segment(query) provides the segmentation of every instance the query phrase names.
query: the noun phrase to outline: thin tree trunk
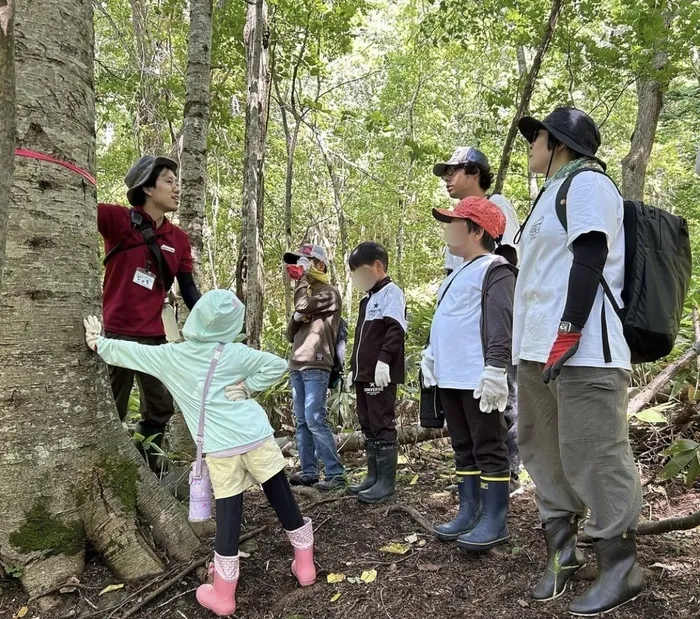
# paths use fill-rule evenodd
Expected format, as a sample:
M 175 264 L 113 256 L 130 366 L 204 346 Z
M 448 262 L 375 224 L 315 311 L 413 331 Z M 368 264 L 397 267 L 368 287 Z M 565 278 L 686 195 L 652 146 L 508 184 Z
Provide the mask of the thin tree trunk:
M 553 0 L 548 20 L 531 67 L 526 79 L 524 85 L 518 108 L 512 122 L 505 141 L 500 161 L 498 172 L 494 189 L 494 194 L 502 192 L 512 153 L 514 142 L 517 135 L 519 121 L 523 116 L 529 105 L 544 57 L 553 38 L 558 18 L 561 12 L 564 0 Z
M 192 248 L 195 268 L 195 272 L 199 272 L 202 264 L 203 230 L 206 199 L 207 167 L 207 144 L 209 121 L 213 0 L 190 0 L 190 27 L 186 81 L 186 96 L 184 112 L 184 124 L 181 177 L 182 184 L 180 216 L 180 225 L 188 234 Z
M 263 187 L 263 169 L 266 134 L 269 79 L 268 60 L 269 29 L 267 19 L 267 5 L 265 0 L 257 0 L 248 3 L 244 39 L 246 46 L 246 67 L 247 93 L 243 193 L 244 231 L 245 241 L 244 250 L 239 261 L 241 272 L 245 264 L 246 333 L 248 345 L 258 348 L 260 344 L 263 318 L 263 255 L 261 238 Z
M 4 288 L 0 300 L 0 359 L 0 430 L 3 436 L 0 465 L 0 564 L 22 566 L 22 584 L 31 595 L 63 582 L 83 569 L 86 541 L 103 551 L 103 557 L 119 578 L 140 578 L 162 570 L 162 563 L 135 522 L 138 513 L 155 539 L 174 557 L 183 558 L 196 551 L 200 544 L 188 525 L 183 508 L 158 485 L 116 418 L 104 366 L 85 346 L 81 318 L 88 312 L 98 313 L 100 291 L 95 189 L 79 175 L 64 168 L 30 159 L 17 159 L 15 165 L 8 228 L 8 247 Z M 94 171 L 95 163 L 92 2 L 45 0 L 39 5 L 21 1 L 16 4 L 16 115 L 18 144 Z
M 13 0 L 0 0 L 0 108 L 1 112 L 0 117 L 0 292 L 2 289 L 3 273 L 5 257 L 5 242 L 14 163 L 14 152 L 16 139 L 15 132 L 15 87 L 14 64 L 14 19 Z
M 132 21 L 134 37 L 134 44 L 140 77 L 137 93 L 137 112 L 134 117 L 134 132 L 137 148 L 141 153 L 150 154 L 162 154 L 164 150 L 163 136 L 157 122 L 157 105 L 158 93 L 155 80 L 157 73 L 155 69 L 155 53 L 148 22 L 149 15 L 145 0 L 129 0 L 132 11 Z
M 668 55 L 661 50 L 655 54 L 652 63 L 652 75 L 648 78 L 637 82 L 638 103 L 638 113 L 629 151 L 622 161 L 622 193 L 628 199 L 643 200 L 646 172 L 655 137 L 658 122 L 664 99 L 664 94 L 669 84 L 669 77 L 658 77 L 668 64 Z

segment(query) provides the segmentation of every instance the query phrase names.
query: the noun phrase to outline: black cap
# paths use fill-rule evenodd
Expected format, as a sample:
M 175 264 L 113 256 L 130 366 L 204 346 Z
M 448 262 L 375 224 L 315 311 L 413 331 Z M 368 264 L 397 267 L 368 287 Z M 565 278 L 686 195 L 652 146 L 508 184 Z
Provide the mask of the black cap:
M 435 164 L 433 168 L 433 174 L 441 177 L 449 166 L 460 166 L 471 162 L 481 166 L 490 171 L 488 160 L 484 153 L 473 147 L 458 147 L 454 152 L 448 161 Z
M 132 206 L 136 206 L 133 201 L 136 191 L 142 187 L 147 181 L 156 167 L 164 166 L 170 169 L 174 172 L 177 172 L 178 164 L 174 161 L 165 157 L 156 157 L 148 155 L 140 158 L 131 168 L 127 173 L 124 180 L 127 187 L 127 199 Z
M 520 120 L 518 125 L 520 132 L 529 143 L 533 142 L 537 131 L 543 128 L 558 140 L 578 154 L 593 158 L 605 169 L 607 165 L 595 155 L 601 143 L 600 130 L 591 117 L 581 110 L 570 107 L 558 107 L 541 121 L 529 116 L 524 117 Z

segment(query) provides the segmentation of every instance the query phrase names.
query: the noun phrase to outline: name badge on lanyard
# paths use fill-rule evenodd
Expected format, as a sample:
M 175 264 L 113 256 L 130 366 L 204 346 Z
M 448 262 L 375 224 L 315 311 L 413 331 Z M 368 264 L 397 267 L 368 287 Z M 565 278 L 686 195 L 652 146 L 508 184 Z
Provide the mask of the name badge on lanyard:
M 155 275 L 149 271 L 143 268 L 137 268 L 134 275 L 133 280 L 134 283 L 149 290 L 153 289 L 156 279 Z

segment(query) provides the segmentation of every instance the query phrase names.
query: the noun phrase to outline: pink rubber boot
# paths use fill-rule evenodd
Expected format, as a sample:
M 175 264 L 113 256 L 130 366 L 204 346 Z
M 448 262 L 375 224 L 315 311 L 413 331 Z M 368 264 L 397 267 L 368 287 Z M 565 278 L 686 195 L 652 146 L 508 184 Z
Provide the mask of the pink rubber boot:
M 215 568 L 213 585 L 207 584 L 199 586 L 196 592 L 197 601 L 204 607 L 212 611 L 219 616 L 225 616 L 232 615 L 236 609 L 235 593 L 239 576 L 239 556 L 227 557 L 215 554 L 214 564 Z
M 285 531 L 294 549 L 295 558 L 292 563 L 291 568 L 292 573 L 296 576 L 301 586 L 309 586 L 315 583 L 316 577 L 316 571 L 313 556 L 313 542 L 314 542 L 312 521 L 305 517 L 304 519 L 305 525 L 298 529 L 293 531 Z

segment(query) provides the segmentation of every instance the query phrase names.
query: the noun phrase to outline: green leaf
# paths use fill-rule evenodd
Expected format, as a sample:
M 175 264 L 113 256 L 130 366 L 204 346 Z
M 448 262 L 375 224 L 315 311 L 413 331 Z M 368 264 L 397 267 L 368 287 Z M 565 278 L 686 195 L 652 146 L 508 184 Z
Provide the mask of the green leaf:
M 700 445 L 696 442 L 690 439 L 680 439 L 675 441 L 672 445 L 662 452 L 662 455 L 669 457 L 672 457 L 684 453 L 696 450 Z
M 686 479 L 685 482 L 688 487 L 690 487 L 700 475 L 700 450 L 698 450 L 695 455 L 696 457 L 690 461 L 686 475 Z
M 678 474 L 689 464 L 692 459 L 698 457 L 695 451 L 682 453 L 672 458 L 663 468 L 659 474 L 658 479 L 661 481 L 669 480 Z
M 640 412 L 635 416 L 638 420 L 653 424 L 660 423 L 667 423 L 667 419 L 662 413 L 657 410 L 653 409 L 648 409 Z

